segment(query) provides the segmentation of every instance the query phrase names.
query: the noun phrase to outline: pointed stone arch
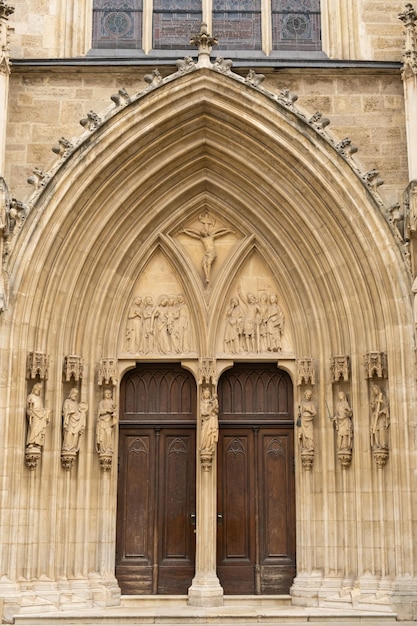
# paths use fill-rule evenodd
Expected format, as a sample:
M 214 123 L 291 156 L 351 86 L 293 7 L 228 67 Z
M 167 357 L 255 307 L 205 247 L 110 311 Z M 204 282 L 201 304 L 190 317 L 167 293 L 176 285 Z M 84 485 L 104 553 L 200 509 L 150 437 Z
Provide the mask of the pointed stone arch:
M 84 391 L 92 411 L 79 466 L 80 481 L 94 476 L 100 489 L 90 502 L 95 517 L 116 499 L 115 480 L 101 477 L 94 451 L 94 411 L 102 390 L 97 388 L 97 365 L 102 357 L 118 357 L 126 319 L 126 310 L 147 261 L 158 248 L 168 255 L 177 274 L 188 273 L 186 287 L 202 357 L 216 357 L 209 353 L 222 326 L 221 310 L 234 287 L 233 278 L 249 250 L 256 250 L 275 276 L 293 326 L 292 360 L 310 355 L 317 359 L 320 380 L 321 452 L 316 462 L 324 484 L 309 487 L 300 472 L 296 481 L 299 503 L 316 493 L 310 509 L 300 506 L 298 538 L 301 570 L 308 573 L 294 585 L 299 598 L 307 597 L 308 577 L 320 569 L 321 581 L 337 572 L 339 579 L 351 574 L 359 580 L 368 571 L 391 580 L 413 570 L 410 491 L 400 487 L 409 480 L 411 406 L 414 390 L 412 350 L 395 348 L 414 345 L 414 327 L 410 297 L 410 278 L 402 252 L 381 210 L 381 204 L 358 170 L 335 147 L 335 142 L 295 109 L 291 98 L 271 94 L 239 77 L 205 67 L 174 76 L 132 98 L 127 105 L 106 113 L 98 127 L 84 133 L 74 150 L 62 160 L 33 196 L 30 211 L 10 253 L 10 305 L 3 317 L 10 341 L 2 367 L 7 391 L 1 399 L 7 426 L 4 460 L 9 492 L 17 494 L 22 472 L 9 472 L 23 457 L 27 351 L 39 350 L 51 356 L 47 401 L 56 417 L 47 436 L 47 454 L 39 473 L 59 494 L 65 479 L 57 472 L 61 435 L 59 418 L 62 406 L 62 359 L 69 354 L 82 354 L 88 373 Z M 392 463 L 404 462 L 400 478 L 382 494 L 372 518 L 394 524 L 394 513 L 401 509 L 403 542 L 397 539 L 402 571 L 394 564 L 382 563 L 384 547 L 368 546 L 360 522 L 353 528 L 355 540 L 347 548 L 343 565 L 336 549 L 354 524 L 337 525 L 342 507 L 336 488 L 333 433 L 325 421 L 326 404 L 332 397 L 329 361 L 333 355 L 349 355 L 352 369 L 351 399 L 361 428 L 355 435 L 356 464 L 350 487 L 360 492 L 362 475 L 378 482 L 369 452 L 368 384 L 361 372 L 363 354 L 372 350 L 386 351 L 391 381 Z M 187 272 L 187 256 L 175 242 L 175 229 L 197 214 L 201 202 L 238 230 L 236 249 L 216 267 L 211 293 L 205 290 L 196 267 Z M 92 570 L 113 599 L 118 594 L 114 578 L 114 519 L 109 518 L 100 538 L 88 527 L 86 514 L 83 528 L 87 528 L 76 556 L 66 555 L 68 568 L 87 580 Z M 26 515 L 22 511 L 16 528 L 21 529 L 22 544 L 39 543 L 40 556 L 32 571 L 34 581 L 45 575 L 56 582 L 61 574 L 59 562 L 47 558 L 61 541 L 51 527 L 41 528 L 39 511 L 48 505 L 48 495 L 36 489 L 37 516 L 29 533 Z M 11 547 L 5 565 L 9 579 L 16 582 L 21 574 L 14 550 L 16 537 L 8 526 L 5 537 Z M 57 496 L 52 502 L 64 531 L 77 522 L 77 506 L 65 520 Z M 359 493 L 353 515 L 357 521 L 366 507 Z M 309 553 L 313 531 L 325 547 Z M 76 477 L 72 475 L 72 504 L 77 504 Z M 319 516 L 324 505 L 328 514 L 324 522 Z M 315 513 L 315 527 L 311 530 L 310 515 Z M 120 369 L 131 366 L 126 358 Z M 50 530 L 50 544 L 43 539 Z M 294 366 L 282 364 L 294 374 Z

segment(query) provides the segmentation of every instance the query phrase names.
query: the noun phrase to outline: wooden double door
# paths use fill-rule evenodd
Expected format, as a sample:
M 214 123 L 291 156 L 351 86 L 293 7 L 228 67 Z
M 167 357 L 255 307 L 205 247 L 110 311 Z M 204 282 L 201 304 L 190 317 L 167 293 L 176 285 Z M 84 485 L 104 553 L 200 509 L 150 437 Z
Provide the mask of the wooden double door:
M 147 365 L 130 372 L 123 381 L 121 395 L 116 573 L 123 594 L 186 594 L 195 572 L 196 508 L 196 392 L 194 379 L 178 365 Z M 295 531 L 292 386 L 289 377 L 271 364 L 242 364 L 225 373 L 219 381 L 219 439 L 217 457 L 217 573 L 226 594 L 272 594 L 287 593 L 295 575 Z

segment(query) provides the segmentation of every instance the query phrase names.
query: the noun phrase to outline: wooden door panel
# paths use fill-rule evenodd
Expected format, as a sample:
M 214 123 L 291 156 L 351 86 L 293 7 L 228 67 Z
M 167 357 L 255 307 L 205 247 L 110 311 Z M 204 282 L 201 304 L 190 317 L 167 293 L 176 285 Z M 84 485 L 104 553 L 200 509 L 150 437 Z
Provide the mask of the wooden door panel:
M 260 472 L 258 477 L 260 497 L 259 518 L 260 566 L 260 593 L 287 593 L 295 575 L 295 566 L 294 559 L 295 549 L 294 540 L 295 536 L 294 527 L 295 520 L 293 503 L 294 499 L 293 486 L 293 432 L 267 428 L 260 430 L 258 439 Z
M 220 428 L 218 450 L 218 512 L 223 515 L 218 526 L 218 576 L 226 594 L 265 594 L 288 593 L 295 574 L 295 517 L 293 464 L 294 446 L 292 383 L 288 375 L 272 365 L 251 363 L 237 365 L 223 375 L 219 382 L 219 424 Z
M 159 487 L 160 492 L 159 503 L 158 526 L 162 530 L 159 540 L 159 552 L 158 593 L 185 593 L 191 583 L 194 574 L 195 538 L 191 521 L 191 515 L 195 513 L 195 430 L 177 430 L 173 432 L 166 430 L 161 432 Z
M 155 454 L 155 434 L 153 430 L 122 429 L 120 433 L 119 450 L 119 460 L 118 510 L 117 561 L 116 574 L 123 593 L 152 593 L 152 564 L 153 542 Z
M 218 451 L 219 461 L 219 486 L 218 509 L 219 513 L 218 536 L 218 576 L 226 594 L 240 593 L 253 594 L 254 585 L 255 543 L 254 533 L 253 498 L 253 434 L 250 429 L 229 430 L 221 431 Z

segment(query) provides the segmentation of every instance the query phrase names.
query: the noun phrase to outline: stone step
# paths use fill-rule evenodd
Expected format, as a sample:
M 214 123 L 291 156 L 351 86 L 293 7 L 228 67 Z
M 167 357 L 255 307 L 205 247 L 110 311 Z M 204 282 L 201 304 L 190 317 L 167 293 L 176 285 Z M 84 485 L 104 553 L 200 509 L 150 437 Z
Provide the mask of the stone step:
M 338 626 L 359 625 L 366 626 L 400 626 L 392 612 L 377 611 L 339 610 L 332 608 L 308 607 L 299 607 L 291 606 L 291 598 L 287 596 L 225 596 L 223 607 L 197 607 L 187 606 L 187 596 L 123 596 L 120 606 L 100 609 L 78 609 L 40 614 L 24 613 L 25 608 L 13 619 L 16 626 L 76 626 L 93 625 L 118 626 L 122 625 L 130 626 L 150 624 L 173 626 L 184 626 L 197 623 L 201 626 L 246 626 L 257 624 L 283 624 L 287 626 L 306 626 L 306 624 L 334 624 Z M 416 622 L 401 622 L 401 626 L 416 626 Z

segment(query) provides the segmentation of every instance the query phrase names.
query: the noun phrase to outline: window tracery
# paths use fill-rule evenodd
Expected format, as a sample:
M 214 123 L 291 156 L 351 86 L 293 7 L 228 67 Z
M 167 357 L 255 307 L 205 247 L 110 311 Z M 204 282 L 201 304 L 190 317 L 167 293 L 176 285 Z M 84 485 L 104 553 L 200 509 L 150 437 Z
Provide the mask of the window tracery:
M 231 51 L 237 50 L 250 52 L 263 51 L 267 54 L 277 51 L 321 51 L 320 12 L 320 0 L 206 0 L 203 4 L 202 0 L 93 0 L 93 49 L 121 49 L 142 50 L 147 54 L 152 50 L 182 50 L 190 48 L 189 41 L 191 35 L 198 31 L 202 22 L 210 23 L 210 29 L 219 41 L 219 49 Z M 149 41 L 149 45 L 143 44 Z

